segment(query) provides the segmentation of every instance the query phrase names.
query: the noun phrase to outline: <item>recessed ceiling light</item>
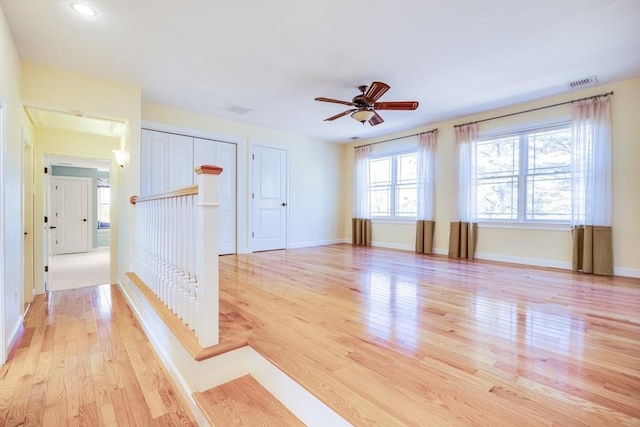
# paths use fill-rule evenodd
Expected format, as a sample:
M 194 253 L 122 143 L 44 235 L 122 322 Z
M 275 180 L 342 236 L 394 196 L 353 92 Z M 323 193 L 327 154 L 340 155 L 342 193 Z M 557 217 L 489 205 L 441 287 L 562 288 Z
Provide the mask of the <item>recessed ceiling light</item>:
M 75 2 L 70 5 L 73 10 L 77 13 L 83 16 L 88 17 L 94 17 L 97 15 L 97 11 L 87 4 Z

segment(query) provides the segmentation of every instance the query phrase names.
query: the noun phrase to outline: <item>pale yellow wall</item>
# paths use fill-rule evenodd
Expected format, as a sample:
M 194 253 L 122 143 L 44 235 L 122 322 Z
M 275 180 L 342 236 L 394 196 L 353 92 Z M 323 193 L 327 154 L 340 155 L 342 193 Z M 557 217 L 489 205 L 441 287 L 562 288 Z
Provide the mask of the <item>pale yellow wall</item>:
M 342 193 L 343 179 L 342 146 L 288 133 L 190 112 L 153 104 L 144 104 L 142 111 L 143 121 L 177 128 L 189 136 L 196 130 L 196 136 L 217 136 L 220 140 L 238 143 L 238 250 L 245 253 L 250 247 L 249 237 L 250 225 L 248 195 L 250 191 L 249 168 L 250 144 L 273 144 L 287 149 L 289 153 L 289 241 L 290 248 L 320 242 L 341 240 L 344 233 L 342 217 L 344 208 Z
M 120 147 L 125 150 L 129 159 L 139 159 L 140 152 L 141 104 L 141 92 L 140 88 L 69 71 L 28 63 L 22 63 L 21 76 L 21 95 L 25 106 L 68 112 L 73 111 L 81 111 L 90 116 L 123 121 L 127 122 L 127 129 L 120 142 Z M 111 257 L 112 279 L 115 275 L 123 283 L 126 279 L 125 272 L 131 268 L 133 248 L 133 228 L 134 210 L 128 201 L 130 196 L 139 193 L 139 180 L 140 174 L 139 161 L 127 161 L 124 168 L 113 169 L 110 177 L 112 185 L 112 214 Z M 94 147 L 76 147 L 74 151 L 70 151 L 64 154 L 86 156 Z M 36 246 L 41 243 L 41 239 L 35 242 Z M 42 283 L 36 281 L 36 286 Z M 37 290 L 42 291 L 41 285 Z
M 640 78 L 595 87 L 478 114 L 430 124 L 386 137 L 349 144 L 344 147 L 344 176 L 348 183 L 353 183 L 353 146 L 438 128 L 436 156 L 436 224 L 434 247 L 437 253 L 448 253 L 448 228 L 451 217 L 451 200 L 453 196 L 455 140 L 453 125 L 544 106 L 611 91 L 616 92 L 612 98 L 613 190 L 613 238 L 614 264 L 617 274 L 640 275 L 640 222 L 637 218 L 640 207 L 640 118 Z M 480 228 L 477 251 L 479 255 L 488 258 L 516 261 L 528 260 L 542 265 L 569 266 L 571 261 L 571 240 L 569 231 L 528 230 L 514 229 Z M 372 241 L 395 247 L 414 247 L 414 226 L 373 223 Z M 566 105 L 531 113 L 480 123 L 479 131 L 539 120 L 555 116 L 570 114 L 570 106 Z M 345 238 L 351 238 L 351 228 L 353 185 L 345 185 Z
M 0 101 L 2 105 L 3 122 L 2 159 L 2 169 L 4 185 L 0 190 L 0 195 L 4 200 L 4 210 L 0 216 L 4 238 L 2 254 L 3 260 L 0 282 L 0 287 L 3 315 L 0 319 L 2 334 L 0 355 L 4 356 L 8 341 L 12 338 L 21 321 L 23 290 L 23 225 L 21 210 L 22 174 L 21 166 L 23 151 L 22 133 L 23 115 L 19 91 L 20 81 L 20 62 L 1 7 L 0 10 Z

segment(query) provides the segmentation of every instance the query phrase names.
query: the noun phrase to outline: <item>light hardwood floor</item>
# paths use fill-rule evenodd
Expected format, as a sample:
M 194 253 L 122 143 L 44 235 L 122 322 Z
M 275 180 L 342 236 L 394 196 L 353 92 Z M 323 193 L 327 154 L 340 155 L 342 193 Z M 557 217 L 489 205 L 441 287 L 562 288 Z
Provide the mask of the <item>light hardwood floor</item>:
M 458 261 L 384 249 L 336 245 L 324 247 L 220 257 L 221 341 L 247 343 L 354 425 L 429 426 L 472 425 L 499 426 L 595 426 L 640 425 L 640 279 L 598 277 L 567 272 L 478 261 Z M 108 425 L 109 421 L 122 425 L 166 425 L 172 422 L 190 422 L 150 350 L 149 345 L 117 288 L 100 287 L 56 293 L 30 314 L 22 343 L 12 360 L 0 371 L 0 424 L 14 425 L 26 419 L 25 425 L 53 424 Z M 78 415 L 63 422 L 63 415 Z
M 118 287 L 112 284 L 71 290 L 59 291 L 36 297 L 26 319 L 22 339 L 8 361 L 0 370 L 0 426 L 193 426 L 192 419 L 175 390 Z
M 220 257 L 222 340 L 227 340 L 227 331 L 251 330 L 247 340 L 250 345 L 354 425 L 399 425 L 444 426 L 455 425 L 520 426 L 597 426 L 640 425 L 640 279 L 606 278 L 563 271 L 476 261 L 458 261 L 384 249 L 336 245 L 324 247 Z

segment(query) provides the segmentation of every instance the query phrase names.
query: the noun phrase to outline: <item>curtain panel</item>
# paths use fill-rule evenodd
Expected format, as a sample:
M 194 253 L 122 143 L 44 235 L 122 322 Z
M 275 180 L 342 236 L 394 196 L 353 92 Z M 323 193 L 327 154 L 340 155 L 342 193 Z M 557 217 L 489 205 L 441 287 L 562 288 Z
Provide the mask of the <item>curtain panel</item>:
M 354 245 L 371 246 L 371 241 L 370 199 L 369 196 L 369 166 L 371 147 L 367 145 L 368 146 L 356 147 L 354 152 L 355 162 L 354 216 L 352 220 L 352 242 Z
M 417 162 L 417 212 L 416 235 L 416 242 L 415 249 L 417 253 L 431 254 L 433 246 L 433 237 L 435 225 L 435 187 L 434 183 L 435 175 L 435 158 L 436 132 L 432 131 L 418 135 Z
M 573 252 L 572 267 L 574 271 L 603 275 L 613 275 L 612 232 L 612 171 L 610 97 L 606 96 L 576 102 L 572 104 L 572 224 Z
M 475 206 L 475 193 L 473 184 L 475 165 L 474 147 L 477 140 L 477 124 L 473 123 L 467 125 L 455 127 L 457 160 L 456 169 L 457 174 L 456 187 L 456 193 L 453 198 L 454 205 L 452 210 L 454 217 L 450 225 L 449 252 L 449 257 L 474 259 L 477 240 L 477 228 Z

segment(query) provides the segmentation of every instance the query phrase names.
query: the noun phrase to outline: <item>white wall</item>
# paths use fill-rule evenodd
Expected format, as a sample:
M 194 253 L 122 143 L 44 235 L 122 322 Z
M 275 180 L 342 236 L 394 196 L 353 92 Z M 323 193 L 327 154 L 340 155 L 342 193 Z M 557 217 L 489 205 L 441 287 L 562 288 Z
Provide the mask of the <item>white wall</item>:
M 345 213 L 344 217 L 345 239 L 350 239 L 351 234 L 353 165 L 353 146 L 403 136 L 438 128 L 436 156 L 436 226 L 434 240 L 434 251 L 445 255 L 448 251 L 449 226 L 452 216 L 451 212 L 454 183 L 455 142 L 454 125 L 545 106 L 606 92 L 614 91 L 611 101 L 612 108 L 613 182 L 613 249 L 615 274 L 640 277 L 640 223 L 637 219 L 640 214 L 640 142 L 640 77 L 630 80 L 594 87 L 482 113 L 434 123 L 381 138 L 349 144 L 344 147 L 344 176 L 348 184 L 345 188 Z M 571 231 L 507 229 L 480 227 L 476 257 L 535 265 L 571 268 Z M 414 247 L 415 225 L 388 224 L 374 223 L 372 229 L 372 240 L 380 245 L 409 249 Z M 480 131 L 539 120 L 554 116 L 570 114 L 570 106 L 567 105 L 478 124 Z
M 6 348 L 20 325 L 23 308 L 21 303 L 23 290 L 23 219 L 21 214 L 22 172 L 21 168 L 23 151 L 22 130 L 24 117 L 19 93 L 20 79 L 20 62 L 2 10 L 0 8 L 0 100 L 4 105 L 3 111 L 4 117 L 2 165 L 4 184 L 0 194 L 3 198 L 2 227 L 4 236 L 3 247 L 3 269 L 0 273 L 0 290 L 3 303 L 2 311 L 2 348 L 0 352 L 0 362 L 4 362 Z
M 252 144 L 272 145 L 287 149 L 289 153 L 289 247 L 300 247 L 330 242 L 341 241 L 344 233 L 342 217 L 343 213 L 343 204 L 342 189 L 343 185 L 342 146 L 292 134 L 195 113 L 178 110 L 169 107 L 152 104 L 144 104 L 142 110 L 142 119 L 151 127 L 161 130 L 171 130 L 190 135 L 213 138 L 219 140 L 237 143 L 238 169 L 238 252 L 246 252 L 250 251 L 250 223 L 249 210 L 250 178 L 249 164 L 250 148 Z

